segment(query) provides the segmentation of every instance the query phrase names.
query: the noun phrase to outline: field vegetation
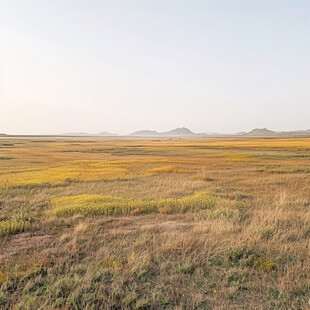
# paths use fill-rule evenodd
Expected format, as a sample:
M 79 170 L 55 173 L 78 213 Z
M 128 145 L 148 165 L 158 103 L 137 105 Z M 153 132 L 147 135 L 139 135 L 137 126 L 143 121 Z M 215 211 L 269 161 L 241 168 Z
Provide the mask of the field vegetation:
M 310 309 L 310 138 L 258 138 L 244 139 L 179 138 L 171 139 L 80 138 L 18 138 L 0 137 L 0 309 L 248 309 Z

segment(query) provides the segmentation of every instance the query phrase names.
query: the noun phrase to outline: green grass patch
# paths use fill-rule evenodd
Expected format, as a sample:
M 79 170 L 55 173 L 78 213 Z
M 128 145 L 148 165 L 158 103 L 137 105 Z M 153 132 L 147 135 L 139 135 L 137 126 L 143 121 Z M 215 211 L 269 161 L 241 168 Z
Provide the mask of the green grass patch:
M 166 198 L 155 200 L 137 199 L 113 196 L 93 195 L 84 194 L 84 195 L 54 198 L 51 199 L 51 214 L 58 216 L 70 216 L 76 214 L 107 215 L 116 215 L 120 214 L 125 215 L 132 215 L 150 213 L 164 213 L 168 214 L 179 213 L 184 213 L 189 211 L 214 208 L 216 204 L 216 199 L 214 195 L 208 192 L 197 192 L 193 195 L 180 198 Z

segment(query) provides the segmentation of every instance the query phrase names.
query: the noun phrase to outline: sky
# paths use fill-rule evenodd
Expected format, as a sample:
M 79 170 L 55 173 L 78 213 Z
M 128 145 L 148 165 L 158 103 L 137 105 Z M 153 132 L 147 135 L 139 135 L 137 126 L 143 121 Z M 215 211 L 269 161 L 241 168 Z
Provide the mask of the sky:
M 310 0 L 304 0 L 142 0 L 0 0 L 0 133 L 17 134 L 55 134 L 69 132 L 86 132 L 95 133 L 103 131 L 124 134 L 143 129 L 165 131 L 178 127 L 187 127 L 196 132 L 210 132 L 231 133 L 265 127 L 274 130 L 310 129 Z

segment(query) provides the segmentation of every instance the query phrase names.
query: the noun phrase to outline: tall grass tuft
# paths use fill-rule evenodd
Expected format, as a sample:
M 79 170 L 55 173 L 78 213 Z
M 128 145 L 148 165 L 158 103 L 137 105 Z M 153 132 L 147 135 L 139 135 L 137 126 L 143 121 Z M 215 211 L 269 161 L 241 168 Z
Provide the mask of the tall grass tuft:
M 0 221 L 0 236 L 12 235 L 15 234 L 29 230 L 31 226 L 31 224 L 29 221 L 21 220 L 10 220 L 6 221 Z

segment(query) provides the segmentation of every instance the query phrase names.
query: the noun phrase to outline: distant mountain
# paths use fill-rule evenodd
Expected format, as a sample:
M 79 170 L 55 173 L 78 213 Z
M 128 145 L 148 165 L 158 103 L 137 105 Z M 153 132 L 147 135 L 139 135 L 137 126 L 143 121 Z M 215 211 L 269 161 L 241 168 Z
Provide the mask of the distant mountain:
M 130 134 L 130 136 L 151 136 L 155 137 L 162 136 L 168 137 L 183 136 L 195 136 L 204 135 L 202 134 L 198 134 L 193 132 L 187 128 L 183 127 L 181 128 L 177 128 L 167 132 L 160 132 L 149 130 L 143 130 L 135 132 Z
M 183 127 L 181 128 L 177 128 L 165 133 L 165 135 L 174 136 L 190 136 L 201 135 L 196 133 L 195 133 L 188 129 L 188 128 Z
M 156 131 L 148 130 L 139 130 L 141 131 L 137 131 L 133 133 L 129 134 L 129 136 L 159 136 L 162 134 Z
M 277 134 L 277 133 L 273 131 L 269 130 L 266 128 L 257 128 L 255 129 L 254 129 L 248 133 L 244 134 L 244 136 L 263 137 L 272 136 L 278 135 Z
M 103 131 L 99 133 L 98 132 L 97 136 L 117 136 L 117 134 L 110 133 L 106 131 Z
M 7 134 L 1 133 L 0 132 L 0 136 L 7 136 Z

